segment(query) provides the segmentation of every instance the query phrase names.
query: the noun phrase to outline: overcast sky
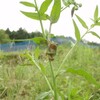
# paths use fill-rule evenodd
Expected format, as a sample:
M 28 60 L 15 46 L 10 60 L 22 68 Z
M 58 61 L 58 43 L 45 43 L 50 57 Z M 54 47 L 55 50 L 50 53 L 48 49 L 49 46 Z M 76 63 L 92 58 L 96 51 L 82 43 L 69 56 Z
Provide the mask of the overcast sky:
M 17 30 L 21 27 L 25 29 L 29 32 L 36 31 L 41 31 L 39 22 L 28 18 L 24 16 L 24 15 L 20 13 L 20 10 L 27 11 L 32 11 L 32 9 L 24 6 L 19 3 L 21 1 L 28 1 L 32 2 L 35 0 L 0 0 L 0 29 L 5 29 L 9 28 L 12 32 L 12 30 Z M 74 28 L 72 23 L 71 14 L 70 15 L 71 11 L 71 7 L 67 9 L 63 12 L 62 13 L 60 17 L 60 21 L 59 19 L 58 23 L 54 24 L 52 28 L 52 33 L 56 35 L 59 35 L 70 36 L 74 38 L 75 38 L 74 33 Z M 87 22 L 88 26 L 93 22 L 89 19 L 92 18 L 93 18 L 93 14 L 96 6 L 97 4 L 99 7 L 99 15 L 100 17 L 100 0 L 75 0 L 79 3 L 82 3 L 83 6 L 77 11 L 74 13 L 77 14 Z M 88 40 L 96 42 L 99 42 L 100 44 L 100 39 L 97 38 L 89 34 L 89 35 L 86 36 L 85 39 Z M 81 35 L 85 32 L 84 28 L 82 27 L 81 26 L 77 20 L 77 23 L 80 29 Z M 44 22 L 44 25 L 45 29 L 48 29 L 49 22 L 47 21 L 48 22 Z M 96 31 L 100 36 L 100 27 L 98 27 L 93 30 Z M 43 0 L 37 0 L 37 1 L 40 5 L 41 1 L 45 1 Z M 74 18 L 76 21 L 75 15 Z

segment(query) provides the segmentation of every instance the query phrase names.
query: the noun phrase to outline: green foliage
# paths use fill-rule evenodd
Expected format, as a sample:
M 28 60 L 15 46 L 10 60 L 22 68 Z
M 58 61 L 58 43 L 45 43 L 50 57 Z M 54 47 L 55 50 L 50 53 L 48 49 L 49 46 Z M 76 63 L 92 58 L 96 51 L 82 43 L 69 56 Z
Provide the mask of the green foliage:
M 80 9 L 78 8 L 82 6 L 81 2 L 80 4 L 78 3 L 74 0 L 62 0 L 62 1 L 65 6 L 65 8 L 70 7 L 72 5 L 73 6 L 71 12 L 71 17 L 73 17 L 75 10 L 76 10 Z
M 34 51 L 35 60 L 36 59 L 38 59 L 40 55 L 41 52 L 39 47 L 37 47 Z
M 80 39 L 80 32 L 76 23 L 73 18 L 73 23 L 75 31 L 75 34 L 77 41 L 80 41 L 81 37 Z
M 95 79 L 95 78 L 92 77 L 92 75 L 82 69 L 79 69 L 69 68 L 68 67 L 67 72 L 71 72 L 70 73 L 78 75 L 84 77 L 86 80 L 95 85 L 98 86 L 98 84 Z
M 96 6 L 94 14 L 94 21 L 97 22 L 98 16 L 98 6 Z
M 34 4 L 29 2 L 21 1 L 20 3 L 26 6 L 30 7 L 34 7 L 35 9 L 35 5 Z
M 53 0 L 45 0 L 41 5 L 41 6 L 39 11 L 40 15 L 44 14 L 47 10 L 52 1 Z
M 49 92 L 44 92 L 39 94 L 36 98 L 35 100 L 42 100 L 46 99 L 47 96 L 51 94 L 51 91 L 47 91 Z
M 5 34 L 7 34 L 9 36 L 10 40 L 11 41 L 15 41 L 15 42 L 19 41 L 17 42 L 30 40 L 33 38 L 36 37 L 42 37 L 42 33 L 37 31 L 35 32 L 28 33 L 30 32 L 28 32 L 24 29 L 20 28 L 16 31 L 10 31 L 9 27 L 8 29 L 4 30 Z M 9 41 L 8 40 L 8 42 L 9 42 Z
M 45 40 L 47 42 L 47 46 L 49 49 L 49 51 L 55 50 L 55 45 L 53 44 L 51 44 L 50 38 L 48 34 L 49 33 L 51 33 L 51 28 L 52 24 L 56 23 L 59 19 L 61 12 L 62 10 L 63 12 L 64 8 L 61 10 L 61 0 L 54 0 L 54 3 L 51 10 L 50 16 L 44 13 L 48 10 L 50 4 L 51 4 L 52 1 L 50 0 L 46 0 L 41 4 L 40 9 L 39 11 L 39 8 L 38 8 L 36 0 L 34 0 L 36 8 L 37 13 L 24 12 L 22 11 L 23 14 L 28 17 L 33 19 L 41 21 L 40 22 L 41 28 L 42 30 L 43 38 L 41 37 L 32 39 L 38 44 L 39 44 L 43 41 Z M 46 71 L 45 67 L 46 68 L 42 63 L 37 61 L 40 52 L 39 51 L 38 49 L 35 51 L 36 55 L 35 55 L 37 59 L 35 59 L 33 55 L 28 54 L 28 57 L 39 70 L 43 75 L 46 81 L 49 88 L 52 92 L 52 94 L 55 100 L 58 100 L 58 98 L 62 98 L 65 99 L 65 96 L 61 95 L 61 94 L 58 89 L 56 81 L 56 77 L 57 77 L 62 67 L 66 60 L 77 45 L 86 34 L 91 32 L 94 35 L 98 37 L 100 37 L 94 32 L 90 31 L 97 23 L 99 26 L 98 22 L 95 23 L 90 26 L 94 26 L 88 29 L 88 27 L 85 21 L 77 15 L 76 16 L 77 18 L 81 24 L 86 30 L 86 31 L 81 38 L 80 33 L 80 31 L 78 27 L 78 26 L 74 20 L 73 18 L 72 22 L 73 20 L 73 24 L 75 32 L 75 36 L 77 40 L 76 44 L 72 47 L 68 53 L 67 53 L 62 61 L 62 62 L 59 66 L 57 72 L 56 70 L 56 75 L 55 75 L 52 63 L 51 64 L 50 56 L 52 59 L 53 55 L 51 54 L 49 54 L 49 64 L 51 72 L 50 74 L 52 79 L 52 83 L 51 84 L 47 76 L 46 75 Z M 72 68 L 68 69 L 67 68 L 67 72 L 71 72 L 70 73 L 79 75 L 83 77 L 93 84 L 98 85 L 95 79 L 87 72 L 81 69 L 76 70 Z M 66 6 L 65 9 L 66 8 L 71 5 L 74 5 L 71 12 L 72 16 L 73 16 L 75 10 L 78 10 L 79 7 L 81 7 L 81 4 L 76 3 L 74 0 L 69 0 L 67 1 L 63 0 L 64 5 Z M 42 20 L 48 20 L 49 18 L 50 22 L 49 32 L 44 32 L 44 28 L 42 22 Z M 72 96 L 71 98 L 72 88 L 70 82 L 69 85 L 68 99 L 71 100 Z M 94 15 L 94 20 L 98 20 L 99 19 L 98 16 L 98 7 L 96 7 Z M 38 99 L 43 99 L 49 95 L 47 94 L 49 93 L 45 92 L 41 94 L 40 94 Z M 45 14 L 45 18 L 44 16 Z M 64 73 L 63 71 L 62 73 Z M 80 97 L 79 98 L 80 100 Z
M 35 43 L 40 44 L 48 42 L 42 37 L 36 37 L 32 39 Z
M 77 18 L 81 24 L 84 28 L 88 29 L 88 27 L 83 19 L 81 18 L 77 15 L 76 16 Z
M 94 16 L 93 19 L 90 19 L 95 23 L 92 25 L 96 26 L 94 25 L 99 25 L 100 27 L 99 20 L 100 22 L 99 11 L 98 7 L 97 5 L 94 12 Z
M 1 77 L 0 83 L 1 89 L 0 87 L 0 92 L 1 94 L 6 87 L 7 89 L 7 91 L 5 93 L 7 92 L 7 95 L 6 95 L 2 98 L 5 99 L 9 100 L 17 98 L 23 100 L 28 100 L 26 99 L 32 100 L 30 99 L 34 100 L 39 98 L 41 100 L 43 97 L 43 100 L 48 100 L 52 98 L 53 98 L 52 92 L 51 92 L 46 83 L 43 76 L 38 70 L 36 67 L 36 65 L 32 63 L 30 58 L 26 57 L 26 52 L 22 51 L 24 52 L 14 53 L 0 53 L 0 79 Z M 100 81 L 100 77 L 99 79 L 100 74 L 99 73 L 100 69 L 99 67 L 100 63 L 98 62 L 100 59 L 100 49 L 94 49 L 88 48 L 80 45 L 78 46 L 77 46 L 73 53 L 65 63 L 63 68 L 62 71 L 65 70 L 64 73 L 61 74 L 56 78 L 58 90 L 59 99 L 64 100 L 68 98 L 68 95 L 71 100 L 75 99 L 76 100 L 80 100 L 84 98 L 88 100 L 91 96 L 92 99 L 97 97 L 94 96 L 96 95 L 99 88 L 95 87 L 95 81 L 93 80 L 97 80 L 96 83 L 99 83 Z M 54 66 L 54 70 L 58 69 L 58 67 L 61 61 L 65 55 L 70 49 L 65 45 L 62 45 L 58 46 L 58 53 L 56 57 L 56 60 L 53 62 Z M 41 62 L 43 60 L 41 58 L 40 60 L 36 60 L 40 63 L 40 61 L 44 67 L 49 80 L 51 83 L 50 69 L 48 65 L 49 65 L 49 62 L 44 62 L 46 63 Z M 34 53 L 40 52 L 40 55 L 44 51 L 38 49 L 37 47 L 37 51 L 30 51 L 29 54 L 34 55 Z M 15 57 L 15 53 L 17 57 L 21 56 L 21 59 Z M 25 94 L 23 97 L 23 90 Z M 100 95 L 99 94 L 97 98 L 99 98 Z M 11 96 L 14 95 L 15 95 L 15 97 Z M 34 59 L 33 55 L 32 58 L 33 59 Z M 39 55 L 38 53 L 37 57 Z M 41 69 L 43 72 L 42 68 Z M 2 59 L 1 57 L 2 55 Z M 93 98 L 92 96 L 93 94 Z
M 43 14 L 39 16 L 38 13 L 28 12 L 21 11 L 24 15 L 32 19 L 38 20 L 42 19 L 40 20 L 47 20 L 48 19 L 48 15 L 47 14 Z
M 5 31 L 1 29 L 0 32 L 0 43 L 6 43 L 10 40 L 9 36 L 5 33 Z
M 61 0 L 54 0 L 54 3 L 51 11 L 50 18 L 51 23 L 56 23 L 58 20 L 60 16 L 61 10 Z
M 90 33 L 100 39 L 100 36 L 95 32 L 91 31 L 87 32 Z
M 67 48 L 69 50 L 68 51 L 63 48 L 61 52 L 56 55 L 56 60 L 49 57 L 53 58 L 54 54 L 54 53 L 51 52 L 55 52 L 58 46 L 53 42 L 48 39 L 48 33 L 51 33 L 51 26 L 59 20 L 61 12 L 70 5 L 74 5 L 72 9 L 72 17 L 73 15 L 75 10 L 79 10 L 77 9 L 82 6 L 73 0 L 71 0 L 63 1 L 65 6 L 65 8 L 61 10 L 61 0 L 54 0 L 54 3 L 51 10 L 50 16 L 44 13 L 48 10 L 48 9 L 52 1 L 50 0 L 45 0 L 41 5 L 39 10 L 36 0 L 34 0 L 34 4 L 27 2 L 22 2 L 20 3 L 26 6 L 35 8 L 36 12 L 27 12 L 21 11 L 24 15 L 30 18 L 41 21 L 40 22 L 43 37 L 33 38 L 33 40 L 38 44 L 42 44 L 40 43 L 45 42 L 47 47 L 48 48 L 50 53 L 46 52 L 43 56 L 49 56 L 47 60 L 46 58 L 44 62 L 43 59 L 39 59 L 40 53 L 41 55 L 42 49 L 41 48 L 37 48 L 36 50 L 29 52 L 29 51 L 24 53 L 24 61 L 23 61 L 20 56 L 20 62 L 24 63 L 22 64 L 24 65 L 18 65 L 15 69 L 12 74 L 10 69 L 3 69 L 3 67 L 0 67 L 1 71 L 0 75 L 2 83 L 0 83 L 0 85 L 5 84 L 4 88 L 5 86 L 8 90 L 6 91 L 8 99 L 8 100 L 15 99 L 29 99 L 29 100 L 33 99 L 37 99 L 44 100 L 42 99 L 52 100 L 50 99 L 59 100 L 66 100 L 64 99 L 72 100 L 74 99 L 79 100 L 83 99 L 85 95 L 85 99 L 91 97 L 91 93 L 93 92 L 93 89 L 98 89 L 99 87 L 98 83 L 100 80 L 96 81 L 98 74 L 94 74 L 95 71 L 93 69 L 95 69 L 94 64 L 99 69 L 98 65 L 99 66 L 100 64 L 94 59 L 100 59 L 98 51 L 100 50 L 96 51 L 98 54 L 96 57 L 95 54 L 92 58 L 91 52 L 95 51 L 94 50 L 86 48 L 86 51 L 85 50 L 85 48 L 81 48 L 80 47 L 79 43 L 82 39 L 87 33 L 91 33 L 96 36 L 99 37 L 95 32 L 91 31 L 91 29 L 100 24 L 99 21 L 100 17 L 98 17 L 98 5 L 96 8 L 94 14 L 94 22 L 89 29 L 84 20 L 77 15 L 76 16 L 79 21 L 84 28 L 86 28 L 86 31 L 81 38 L 80 33 L 80 31 L 74 19 L 72 20 L 75 31 L 75 35 L 77 40 L 75 44 L 71 49 Z M 42 25 L 42 20 L 48 20 L 49 18 L 50 23 L 49 32 L 46 33 L 44 30 L 43 23 Z M 14 88 L 16 85 L 16 89 L 17 88 L 15 92 L 12 93 L 16 96 L 11 98 L 11 88 L 8 88 L 10 86 L 9 84 L 9 80 L 11 79 L 15 80 L 12 86 Z M 1 91 L 1 97 L 4 92 L 6 88 L 2 90 Z M 87 95 L 86 96 L 85 89 L 89 91 Z M 92 87 L 94 86 L 90 85 L 91 83 L 98 87 Z M 35 82 L 40 85 L 39 87 L 37 84 L 35 88 Z M 24 31 L 20 30 L 17 32 L 20 33 Z M 80 76 L 84 78 L 79 77 L 74 75 L 75 74 Z M 85 78 L 88 82 L 82 79 Z M 33 92 L 35 93 L 34 98 L 33 96 Z M 84 50 L 86 56 L 84 57 Z M 92 73 L 95 77 L 95 78 L 91 75 Z M 33 75 L 35 80 L 33 82 Z M 23 80 L 27 81 L 28 82 L 23 82 Z M 2 66 L 7 64 L 4 63 Z M 72 73 L 73 74 L 69 74 L 68 72 Z M 74 52 L 75 48 L 76 46 L 76 52 L 75 50 Z M 45 79 L 41 81 L 42 78 Z M 47 83 L 45 87 L 45 82 Z M 88 49 L 90 52 L 88 52 L 87 53 Z M 50 92 L 45 92 L 45 91 L 49 91 Z M 77 44 L 78 46 L 79 48 L 77 48 Z M 0 60 L 3 63 L 3 59 L 2 61 Z M 34 69 L 37 68 L 38 70 Z M 31 68 L 28 67 L 32 66 L 31 67 Z M 66 54 L 67 51 L 68 53 Z M 62 69 L 63 66 L 63 71 Z M 31 84 L 32 86 L 29 85 Z M 92 65 L 92 69 L 91 68 Z

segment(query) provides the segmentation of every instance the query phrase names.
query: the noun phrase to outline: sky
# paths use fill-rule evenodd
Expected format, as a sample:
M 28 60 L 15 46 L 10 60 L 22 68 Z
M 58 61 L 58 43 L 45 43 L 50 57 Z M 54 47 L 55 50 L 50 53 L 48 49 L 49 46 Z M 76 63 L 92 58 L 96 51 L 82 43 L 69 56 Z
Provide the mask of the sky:
M 39 21 L 33 20 L 23 15 L 20 11 L 20 10 L 25 11 L 31 11 L 34 9 L 27 7 L 26 7 L 20 4 L 19 2 L 22 1 L 34 2 L 34 0 L 0 0 L 0 29 L 2 29 L 6 30 L 8 27 L 11 31 L 14 30 L 18 30 L 21 26 L 24 30 L 25 28 L 28 32 L 37 31 L 41 31 L 40 25 Z M 60 35 L 69 36 L 73 37 L 75 39 L 73 23 L 72 22 L 71 13 L 71 9 L 73 7 L 68 8 L 64 11 L 61 13 L 60 18 L 58 22 L 52 26 L 52 33 L 56 35 Z M 77 1 L 75 2 L 82 3 L 82 7 L 80 8 L 79 9 L 79 10 L 74 13 L 78 15 L 87 23 L 88 26 L 90 26 L 92 22 L 90 19 L 91 18 L 93 18 L 93 14 L 96 6 L 97 4 L 99 8 L 100 9 L 100 0 L 76 0 Z M 90 34 L 89 34 L 84 37 L 85 41 L 86 40 L 100 43 L 100 39 L 99 39 L 96 37 Z M 72 18 L 74 18 L 76 22 L 79 27 L 81 33 L 81 37 L 83 35 L 86 30 L 85 30 L 77 20 L 75 16 Z M 44 28 L 47 30 L 49 29 L 49 21 L 43 21 Z M 97 27 L 92 30 L 95 31 L 99 36 L 100 34 L 100 27 Z M 40 5 L 42 1 L 45 1 L 43 0 L 37 0 L 38 5 Z M 100 10 L 99 11 L 99 17 L 100 15 Z

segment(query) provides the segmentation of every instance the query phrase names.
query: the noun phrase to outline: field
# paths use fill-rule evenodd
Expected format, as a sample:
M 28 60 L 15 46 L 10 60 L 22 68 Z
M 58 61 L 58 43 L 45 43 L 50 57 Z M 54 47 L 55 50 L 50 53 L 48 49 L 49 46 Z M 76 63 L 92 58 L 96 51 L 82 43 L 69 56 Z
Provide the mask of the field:
M 33 63 L 27 56 L 27 52 L 31 54 L 34 54 L 35 51 L 23 51 L 19 52 L 0 52 L 0 100 L 54 100 L 52 97 L 52 95 L 49 90 L 49 88 L 42 74 L 41 73 Z M 81 69 L 88 73 L 92 75 L 99 85 L 100 83 L 100 48 L 91 48 L 80 45 L 78 46 L 76 46 L 76 47 L 72 53 L 71 53 L 66 61 L 63 66 L 59 74 L 56 79 L 57 86 L 59 95 L 59 100 L 100 100 L 100 88 L 96 86 L 90 81 L 93 79 L 89 79 L 81 76 L 83 74 L 79 75 L 78 74 L 73 72 L 73 73 L 68 72 L 67 69 L 71 68 L 74 69 L 79 70 Z M 66 46 L 68 45 L 63 44 L 65 45 L 59 45 L 58 48 L 57 53 L 55 57 L 55 59 L 52 63 L 54 72 L 56 72 L 58 68 L 62 61 L 62 60 L 70 49 L 71 48 Z M 48 63 L 47 57 L 44 50 L 40 50 L 39 53 L 39 54 L 34 55 L 38 58 L 37 61 L 41 65 L 42 63 L 45 67 L 46 73 L 46 75 L 52 84 L 52 78 L 51 78 L 49 62 Z

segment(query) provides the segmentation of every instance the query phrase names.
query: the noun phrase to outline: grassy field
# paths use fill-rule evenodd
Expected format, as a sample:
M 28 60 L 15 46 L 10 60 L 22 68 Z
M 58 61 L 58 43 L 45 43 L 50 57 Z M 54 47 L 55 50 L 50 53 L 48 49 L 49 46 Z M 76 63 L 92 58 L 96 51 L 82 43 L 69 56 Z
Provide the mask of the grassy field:
M 10 53 L 0 52 L 0 100 L 54 100 L 52 97 L 51 93 L 48 92 L 49 90 L 48 86 L 42 74 L 27 56 L 26 53 L 28 51 L 24 51 L 22 52 L 12 52 Z M 95 49 L 93 49 L 86 47 L 79 45 L 81 46 L 77 46 L 68 58 L 64 64 L 61 71 L 60 72 L 56 79 L 58 91 L 59 91 L 59 100 L 96 100 L 100 100 L 100 89 L 90 82 L 83 77 L 74 73 L 73 74 L 69 72 L 65 71 L 69 68 L 78 69 L 82 69 L 92 75 L 96 80 L 99 85 L 100 83 L 100 50 L 99 48 Z M 71 47 L 67 47 L 67 45 L 59 45 L 58 48 L 57 53 L 53 62 L 53 67 L 55 72 L 56 72 L 62 60 L 68 52 L 70 48 Z M 50 74 L 50 67 L 47 58 L 45 54 L 45 51 L 41 50 L 39 54 L 43 54 L 40 56 L 39 55 L 37 62 L 44 65 L 46 70 L 46 74 L 52 84 L 52 80 Z M 48 94 L 46 93 L 49 93 L 50 94 L 46 97 L 44 96 Z M 34 53 L 34 51 L 31 51 L 30 54 Z M 63 98 L 63 99 L 60 98 L 60 96 Z M 38 54 L 36 55 L 37 57 L 38 55 Z M 38 98 L 41 97 L 41 99 Z

